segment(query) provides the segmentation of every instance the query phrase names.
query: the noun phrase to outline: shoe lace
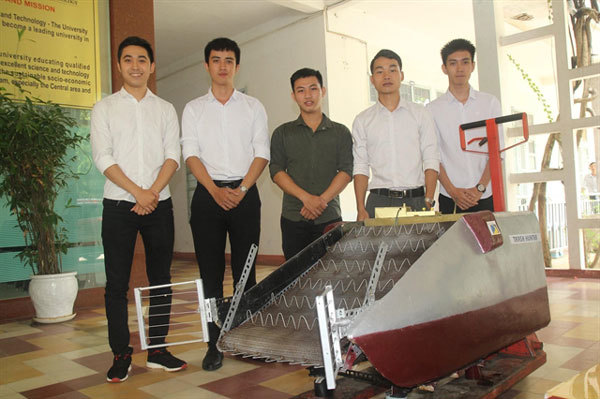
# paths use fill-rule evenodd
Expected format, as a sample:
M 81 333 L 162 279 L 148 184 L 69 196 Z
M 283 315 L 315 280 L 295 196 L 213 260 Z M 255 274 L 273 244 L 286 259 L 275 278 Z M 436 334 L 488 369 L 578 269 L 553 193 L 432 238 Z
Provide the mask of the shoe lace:
M 150 356 L 160 355 L 164 355 L 168 353 L 166 349 L 162 348 L 158 348 L 160 349 L 155 349 L 150 352 Z
M 125 354 L 116 354 L 114 357 L 115 361 L 122 361 L 126 360 L 132 356 L 128 353 L 123 353 Z

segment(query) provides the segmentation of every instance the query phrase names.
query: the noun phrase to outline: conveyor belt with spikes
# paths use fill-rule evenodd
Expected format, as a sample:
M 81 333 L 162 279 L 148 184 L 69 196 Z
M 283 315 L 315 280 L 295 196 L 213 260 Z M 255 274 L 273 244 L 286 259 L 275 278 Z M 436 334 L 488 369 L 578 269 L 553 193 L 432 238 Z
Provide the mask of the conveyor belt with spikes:
M 359 309 L 365 304 L 368 283 L 380 243 L 384 242 L 389 246 L 375 290 L 375 300 L 383 297 L 415 262 L 454 222 L 429 223 L 366 227 L 358 223 L 351 223 L 338 227 L 303 250 L 300 254 L 284 264 L 277 272 L 244 294 L 242 301 L 246 306 L 240 306 L 232 329 L 223 334 L 219 342 L 219 349 L 250 357 L 310 366 L 322 366 L 322 359 L 314 297 L 321 294 L 327 284 L 333 287 L 336 308 Z

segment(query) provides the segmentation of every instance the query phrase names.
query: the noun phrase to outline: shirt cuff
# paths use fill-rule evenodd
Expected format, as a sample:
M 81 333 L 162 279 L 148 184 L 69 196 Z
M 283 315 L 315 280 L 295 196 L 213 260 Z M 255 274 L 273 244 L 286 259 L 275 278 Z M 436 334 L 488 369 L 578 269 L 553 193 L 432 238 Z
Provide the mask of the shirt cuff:
M 368 165 L 359 165 L 355 164 L 354 167 L 353 176 L 360 174 L 361 175 L 369 176 L 369 169 Z
M 269 170 L 271 178 L 272 180 L 276 174 L 282 171 L 284 171 L 284 168 L 283 168 L 279 165 L 274 164 L 270 164 L 269 166 Z
M 350 177 L 352 181 L 353 175 L 353 169 L 351 168 L 347 168 L 345 169 L 340 169 L 339 172 L 345 172 L 349 177 L 350 175 Z
M 103 174 L 104 174 L 105 170 L 109 168 L 111 166 L 117 164 L 117 163 L 113 158 L 112 156 L 106 155 L 95 161 L 98 170 Z
M 254 152 L 254 158 L 262 158 L 268 160 L 266 161 L 270 161 L 270 148 L 265 149 L 255 149 Z
M 440 161 L 436 159 L 432 160 L 425 160 L 423 163 L 423 164 L 424 169 L 422 170 L 432 169 L 439 173 L 439 169 Z

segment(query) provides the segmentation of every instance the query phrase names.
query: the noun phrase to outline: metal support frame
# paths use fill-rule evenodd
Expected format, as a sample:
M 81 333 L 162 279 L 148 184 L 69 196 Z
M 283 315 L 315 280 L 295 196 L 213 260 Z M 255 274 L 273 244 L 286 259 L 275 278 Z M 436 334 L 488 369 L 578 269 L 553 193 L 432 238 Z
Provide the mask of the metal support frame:
M 336 326 L 337 316 L 333 296 L 332 286 L 328 285 L 322 295 L 315 297 L 319 326 L 319 330 L 324 367 L 326 380 L 328 389 L 334 389 L 336 386 L 335 379 L 339 370 L 343 364 L 341 354 L 340 341 L 340 337 Z
M 230 329 L 241 298 L 249 275 L 254 263 L 255 258 L 259 247 L 255 244 L 251 245 L 240 279 L 236 285 L 234 295 L 220 333 L 219 340 L 220 340 L 224 333 L 228 332 Z
M 204 295 L 203 287 L 201 278 L 196 280 L 162 285 L 155 286 L 141 287 L 134 288 L 134 294 L 140 342 L 142 350 L 193 343 L 200 342 L 209 342 L 208 322 L 212 321 L 210 309 L 207 306 L 209 300 L 205 300 Z M 146 324 L 144 321 L 144 312 L 142 292 L 160 288 L 164 288 L 178 286 L 191 285 L 195 285 L 195 289 L 198 299 L 198 308 L 197 310 L 200 315 L 203 339 L 189 340 L 178 342 L 173 342 L 154 345 L 149 345 L 148 342 L 149 337 L 146 334 Z
M 371 273 L 370 278 L 367 289 L 363 306 L 367 306 L 372 304 L 375 300 L 375 293 L 377 285 L 380 275 L 384 260 L 389 247 L 388 244 L 382 241 L 379 246 L 377 255 Z
M 363 304 L 361 308 L 352 309 L 347 312 L 344 308 L 336 309 L 334 299 L 332 285 L 327 285 L 321 295 L 315 298 L 319 328 L 319 332 L 322 352 L 326 383 L 328 389 L 334 389 L 336 385 L 335 379 L 340 370 L 345 370 L 347 367 L 342 359 L 342 355 L 340 342 L 342 338 L 346 336 L 346 330 L 352 319 L 366 307 L 371 305 L 375 300 L 375 292 L 385 257 L 389 247 L 387 243 L 381 242 L 379 246 L 378 252 L 372 269 Z

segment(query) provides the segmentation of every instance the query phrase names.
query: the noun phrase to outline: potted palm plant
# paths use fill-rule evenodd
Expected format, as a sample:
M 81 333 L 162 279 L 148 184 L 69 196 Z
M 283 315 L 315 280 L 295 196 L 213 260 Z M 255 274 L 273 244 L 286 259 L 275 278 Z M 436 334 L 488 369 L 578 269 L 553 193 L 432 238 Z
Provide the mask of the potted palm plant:
M 23 91 L 24 100 L 18 100 L 0 86 L 0 196 L 6 198 L 11 214 L 16 216 L 18 227 L 22 230 L 25 243 L 24 249 L 16 256 L 34 272 L 28 289 L 36 311 L 36 321 L 48 323 L 68 320 L 74 317 L 73 306 L 77 294 L 78 284 L 75 276 L 76 272 L 62 273 L 61 255 L 67 252 L 66 229 L 60 225 L 62 218 L 55 210 L 55 202 L 61 188 L 65 187 L 72 178 L 77 178 L 77 174 L 68 167 L 75 157 L 67 154 L 78 147 L 82 138 L 74 131 L 75 121 L 58 105 L 32 98 Z

